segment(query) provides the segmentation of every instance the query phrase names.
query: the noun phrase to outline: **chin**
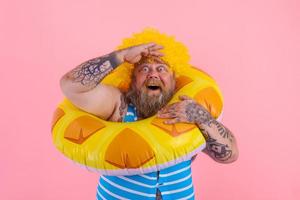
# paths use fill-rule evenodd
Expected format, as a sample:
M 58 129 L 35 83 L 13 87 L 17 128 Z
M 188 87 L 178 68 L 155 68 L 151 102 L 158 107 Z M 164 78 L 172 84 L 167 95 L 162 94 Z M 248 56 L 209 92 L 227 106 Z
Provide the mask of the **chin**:
M 161 96 L 162 94 L 162 92 L 160 90 L 156 91 L 152 91 L 150 90 L 149 92 L 149 89 L 146 93 L 150 96 Z
M 158 90 L 151 90 L 147 88 L 142 88 L 139 90 L 135 89 L 129 90 L 129 91 L 126 96 L 127 99 L 136 106 L 138 113 L 139 117 L 144 118 L 149 117 L 157 113 L 162 107 L 166 105 L 173 95 L 174 93 L 172 90 L 168 91 L 162 88 Z

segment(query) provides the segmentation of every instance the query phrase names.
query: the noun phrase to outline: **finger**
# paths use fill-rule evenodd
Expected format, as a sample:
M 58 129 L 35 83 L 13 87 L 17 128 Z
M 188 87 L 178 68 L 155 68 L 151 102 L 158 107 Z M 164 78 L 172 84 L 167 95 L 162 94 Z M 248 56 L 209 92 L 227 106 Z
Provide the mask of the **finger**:
M 141 44 L 140 47 L 147 48 L 147 49 L 153 47 L 157 46 L 157 44 L 153 42 L 149 42 L 151 43 Z
M 148 48 L 152 51 L 155 51 L 160 50 L 164 48 L 162 45 L 159 45 L 155 44 L 155 46 L 152 46 Z
M 178 117 L 177 114 L 178 113 L 173 112 L 170 112 L 166 113 L 159 113 L 158 112 L 157 117 L 162 118 L 173 118 Z
M 178 106 L 178 103 L 175 103 L 168 105 L 163 108 L 158 112 L 161 114 L 163 113 L 175 111 Z
M 192 98 L 186 95 L 180 95 L 179 98 L 181 100 L 194 100 Z
M 155 56 L 160 57 L 164 56 L 164 54 L 160 52 L 156 51 L 152 51 L 151 53 L 150 51 L 150 55 L 151 55 Z
M 164 121 L 165 124 L 172 124 L 179 123 L 180 122 L 180 118 L 175 118 L 173 119 Z

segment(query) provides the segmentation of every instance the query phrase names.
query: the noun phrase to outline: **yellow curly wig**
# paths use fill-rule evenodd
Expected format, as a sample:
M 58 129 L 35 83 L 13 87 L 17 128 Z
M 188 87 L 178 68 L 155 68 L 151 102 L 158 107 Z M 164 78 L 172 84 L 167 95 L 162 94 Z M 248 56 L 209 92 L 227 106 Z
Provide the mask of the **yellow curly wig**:
M 117 51 L 118 50 L 145 43 L 153 42 L 163 46 L 165 48 L 160 51 L 165 55 L 161 58 L 168 63 L 171 70 L 175 71 L 175 74 L 182 74 L 186 70 L 192 66 L 189 63 L 190 57 L 187 48 L 181 43 L 175 40 L 174 36 L 170 36 L 161 33 L 157 30 L 152 28 L 145 28 L 142 32 L 133 34 L 131 38 L 125 38 L 120 46 L 117 47 Z M 134 66 L 131 64 L 125 62 L 119 66 L 108 76 L 101 83 L 107 83 L 115 86 L 120 88 L 121 90 L 126 91 L 130 84 L 131 80 L 131 76 L 132 70 Z

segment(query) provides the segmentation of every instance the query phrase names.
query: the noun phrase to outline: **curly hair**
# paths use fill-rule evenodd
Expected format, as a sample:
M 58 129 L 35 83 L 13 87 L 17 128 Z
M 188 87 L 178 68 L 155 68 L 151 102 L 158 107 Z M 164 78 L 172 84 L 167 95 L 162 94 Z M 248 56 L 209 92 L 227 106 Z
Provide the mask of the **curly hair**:
M 165 49 L 159 50 L 165 55 L 160 59 L 164 60 L 175 73 L 176 74 L 182 74 L 186 70 L 192 66 L 189 63 L 190 57 L 187 48 L 181 43 L 175 40 L 174 36 L 169 36 L 165 34 L 161 33 L 157 30 L 152 28 L 145 28 L 142 32 L 133 34 L 132 37 L 123 39 L 122 44 L 116 48 L 118 50 L 141 44 L 152 42 L 162 45 Z M 122 90 L 126 91 L 129 87 L 131 80 L 131 76 L 134 65 L 129 63 L 125 62 L 119 66 L 109 75 L 101 83 L 106 83 L 118 87 Z

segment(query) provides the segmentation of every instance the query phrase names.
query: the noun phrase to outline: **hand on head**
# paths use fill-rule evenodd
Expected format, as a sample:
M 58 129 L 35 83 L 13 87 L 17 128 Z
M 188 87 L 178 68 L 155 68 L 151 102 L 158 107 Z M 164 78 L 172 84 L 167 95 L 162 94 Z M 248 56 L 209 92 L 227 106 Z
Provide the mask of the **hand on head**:
M 133 64 L 137 63 L 138 62 L 143 58 L 141 57 L 147 57 L 149 56 L 158 57 L 158 58 L 163 56 L 165 55 L 158 50 L 160 50 L 164 48 L 164 47 L 155 43 L 146 43 L 148 44 L 143 44 L 127 48 L 120 51 L 122 59 L 127 62 Z

